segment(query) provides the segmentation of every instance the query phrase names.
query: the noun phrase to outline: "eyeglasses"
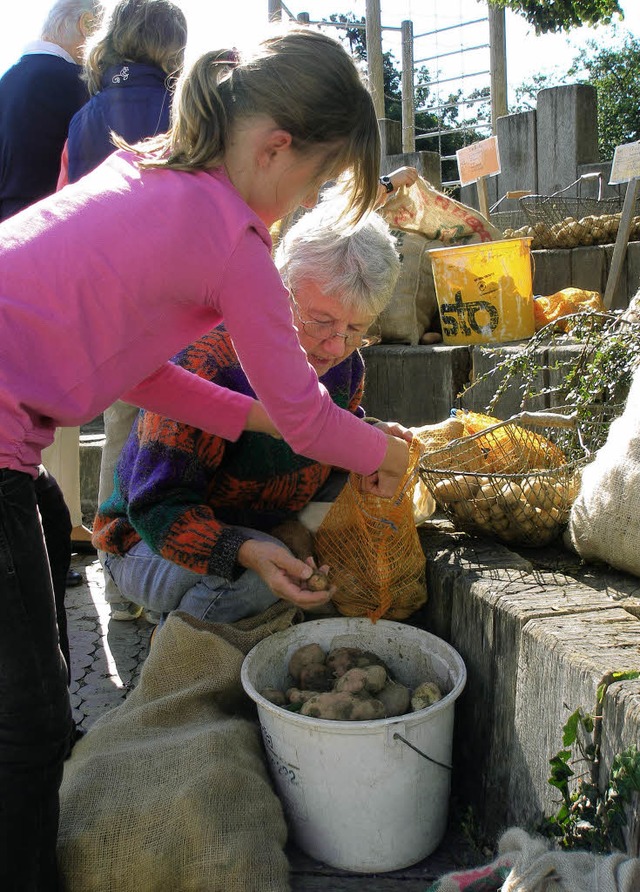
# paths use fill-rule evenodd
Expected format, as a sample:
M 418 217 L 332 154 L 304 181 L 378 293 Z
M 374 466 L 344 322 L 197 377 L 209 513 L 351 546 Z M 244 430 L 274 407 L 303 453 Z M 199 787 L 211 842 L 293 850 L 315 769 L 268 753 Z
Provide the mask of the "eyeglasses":
M 332 321 L 323 322 L 314 320 L 306 320 L 302 318 L 301 309 L 290 290 L 289 296 L 299 324 L 303 331 L 314 340 L 321 341 L 337 338 L 342 339 L 347 347 L 355 349 L 371 346 L 381 341 L 380 335 L 372 332 L 361 333 L 357 332 L 349 333 L 343 333 L 336 330 L 336 323 Z

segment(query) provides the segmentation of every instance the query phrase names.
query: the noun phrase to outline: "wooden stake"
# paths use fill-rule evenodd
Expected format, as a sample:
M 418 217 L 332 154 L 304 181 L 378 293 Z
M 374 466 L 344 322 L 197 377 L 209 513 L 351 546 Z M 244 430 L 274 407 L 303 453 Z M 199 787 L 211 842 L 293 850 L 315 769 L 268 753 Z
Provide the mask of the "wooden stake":
M 614 295 L 622 270 L 634 216 L 639 182 L 639 178 L 632 178 L 628 183 L 619 226 L 614 248 L 611 266 L 608 276 L 603 302 L 606 308 L 611 309 Z

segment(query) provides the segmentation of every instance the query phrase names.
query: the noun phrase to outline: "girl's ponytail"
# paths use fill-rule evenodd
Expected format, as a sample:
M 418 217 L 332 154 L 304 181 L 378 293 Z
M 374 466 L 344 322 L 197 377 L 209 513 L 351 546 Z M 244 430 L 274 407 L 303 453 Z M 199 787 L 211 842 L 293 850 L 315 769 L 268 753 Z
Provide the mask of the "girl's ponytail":
M 222 50 L 205 53 L 196 60 L 189 71 L 179 80 L 172 104 L 171 120 L 172 124 L 168 133 L 144 141 L 133 148 L 140 154 L 140 167 L 165 167 L 181 170 L 205 169 L 218 166 L 222 163 L 227 142 L 229 123 L 226 104 L 220 93 L 229 91 L 228 79 L 230 70 L 236 63 L 235 51 Z

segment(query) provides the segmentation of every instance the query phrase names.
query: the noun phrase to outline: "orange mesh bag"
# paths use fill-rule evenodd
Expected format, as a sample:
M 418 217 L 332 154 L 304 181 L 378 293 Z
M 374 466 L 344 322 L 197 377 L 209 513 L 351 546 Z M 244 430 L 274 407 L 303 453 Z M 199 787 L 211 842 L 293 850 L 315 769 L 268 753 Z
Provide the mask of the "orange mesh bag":
M 420 443 L 415 439 L 411 446 L 408 471 L 392 499 L 384 499 L 360 492 L 360 476 L 352 474 L 316 533 L 316 551 L 319 564 L 329 564 L 329 581 L 338 589 L 333 601 L 340 614 L 347 616 L 365 616 L 375 621 L 383 617 L 396 620 L 405 619 L 426 602 L 425 559 L 415 526 L 412 499 L 415 480 L 414 471 L 420 455 Z
M 558 327 L 564 331 L 568 331 L 575 325 L 575 320 L 565 318 L 581 312 L 606 313 L 606 309 L 599 292 L 569 287 L 548 296 L 538 296 L 534 301 L 534 315 L 536 332 L 551 322 L 556 322 Z
M 464 437 L 471 437 L 490 428 L 496 428 L 487 432 L 484 437 L 462 443 L 459 452 L 466 455 L 465 466 L 456 469 L 488 474 L 495 473 L 503 474 L 518 473 L 524 468 L 553 468 L 565 463 L 566 459 L 564 453 L 546 437 L 524 428 L 504 423 L 499 419 L 480 413 L 464 410 L 456 410 L 455 417 L 464 423 Z M 448 466 L 455 470 L 455 462 L 450 455 L 448 459 L 452 464 Z M 479 450 L 483 456 L 482 462 L 478 457 Z M 454 458 L 458 457 L 453 449 Z

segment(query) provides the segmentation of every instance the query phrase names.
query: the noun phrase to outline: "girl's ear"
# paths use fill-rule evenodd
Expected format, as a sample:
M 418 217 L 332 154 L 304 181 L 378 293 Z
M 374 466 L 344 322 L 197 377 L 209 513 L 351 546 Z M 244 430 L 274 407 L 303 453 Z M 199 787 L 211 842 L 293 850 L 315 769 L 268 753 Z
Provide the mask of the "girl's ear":
M 275 160 L 283 152 L 287 152 L 291 146 L 292 142 L 292 137 L 290 133 L 282 129 L 275 129 L 268 132 L 262 142 L 259 153 L 261 163 L 267 164 Z

